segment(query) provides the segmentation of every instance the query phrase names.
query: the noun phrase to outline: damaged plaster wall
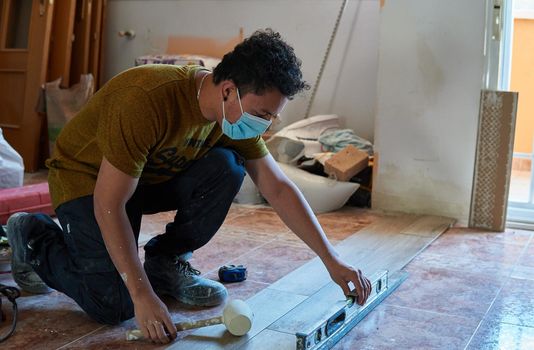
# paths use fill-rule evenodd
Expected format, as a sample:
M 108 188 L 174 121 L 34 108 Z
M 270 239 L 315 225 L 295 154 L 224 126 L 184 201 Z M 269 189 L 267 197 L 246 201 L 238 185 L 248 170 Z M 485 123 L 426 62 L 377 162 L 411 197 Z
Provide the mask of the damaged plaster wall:
M 485 21 L 485 0 L 464 1 L 460 0 L 416 0 L 386 1 L 381 13 L 377 107 L 377 114 L 375 122 L 375 141 L 378 157 L 373 190 L 373 208 L 449 216 L 466 223 L 469 213 L 473 176 L 477 130 L 477 122 L 484 64 L 483 48 Z
M 240 27 L 244 28 L 244 35 L 248 36 L 256 29 L 270 27 L 280 32 L 287 41 L 292 44 L 303 63 L 302 67 L 305 80 L 311 83 L 315 82 L 342 0 L 280 0 L 258 1 L 228 0 L 109 0 L 104 37 L 104 81 L 120 72 L 133 66 L 136 56 L 165 53 L 168 36 L 194 36 L 220 38 L 230 38 L 237 35 Z M 353 0 L 348 2 L 312 109 L 310 114 L 338 114 L 345 122 L 346 126 L 354 129 L 359 135 L 372 141 L 374 136 L 374 124 L 378 59 L 379 0 Z M 311 93 L 310 90 L 302 96 L 297 96 L 287 107 L 282 116 L 283 122 L 278 129 L 304 117 Z M 132 29 L 138 34 L 133 40 L 118 37 L 117 32 Z

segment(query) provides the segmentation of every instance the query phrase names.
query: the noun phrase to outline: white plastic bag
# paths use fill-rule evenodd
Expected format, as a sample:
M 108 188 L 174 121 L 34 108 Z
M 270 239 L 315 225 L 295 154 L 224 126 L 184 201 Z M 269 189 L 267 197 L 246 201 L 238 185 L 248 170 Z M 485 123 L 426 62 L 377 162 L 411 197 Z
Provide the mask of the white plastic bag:
M 80 82 L 67 89 L 60 88 L 61 78 L 45 84 L 46 106 L 46 111 L 48 123 L 48 130 L 50 145 L 54 143 L 59 133 L 66 123 L 72 119 L 76 114 L 87 102 L 94 92 L 94 83 L 92 74 L 81 75 Z
M 24 169 L 23 159 L 9 144 L 3 137 L 2 129 L 0 127 L 0 188 L 8 188 L 19 187 L 23 185 Z

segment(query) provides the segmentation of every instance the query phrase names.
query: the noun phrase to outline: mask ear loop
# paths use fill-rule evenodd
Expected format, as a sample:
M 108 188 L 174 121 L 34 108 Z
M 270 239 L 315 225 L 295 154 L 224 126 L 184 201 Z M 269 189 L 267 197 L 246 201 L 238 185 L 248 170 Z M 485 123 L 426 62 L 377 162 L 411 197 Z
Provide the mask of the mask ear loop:
M 242 107 L 240 95 L 239 90 L 239 88 L 236 88 L 238 100 L 242 114 L 244 114 L 244 111 Z
M 223 120 L 227 119 L 225 117 L 225 101 L 227 101 L 227 96 L 223 96 L 222 107 Z

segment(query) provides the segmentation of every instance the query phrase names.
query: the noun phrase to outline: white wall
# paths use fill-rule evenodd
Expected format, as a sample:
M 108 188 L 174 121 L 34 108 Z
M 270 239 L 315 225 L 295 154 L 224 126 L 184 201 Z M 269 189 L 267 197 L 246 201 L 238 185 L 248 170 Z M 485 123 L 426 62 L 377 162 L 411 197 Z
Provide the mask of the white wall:
M 144 54 L 165 52 L 168 36 L 204 36 L 228 38 L 237 35 L 240 27 L 244 27 L 245 37 L 257 29 L 271 27 L 281 33 L 289 43 L 293 45 L 297 54 L 303 61 L 303 75 L 310 84 L 315 82 L 342 0 L 155 0 L 109 0 L 106 26 L 104 60 L 104 80 L 108 79 L 123 70 L 132 66 L 135 58 Z M 350 0 L 346 9 L 312 109 L 311 114 L 335 113 L 345 119 L 346 126 L 355 129 L 360 136 L 373 140 L 377 73 L 378 68 L 379 0 Z M 287 106 L 282 126 L 300 119 L 304 116 L 311 90 L 301 97 L 297 97 Z M 131 29 L 136 30 L 137 36 L 133 41 L 118 37 L 117 31 Z
M 387 0 L 381 14 L 377 106 L 375 130 L 375 139 L 378 161 L 373 196 L 373 207 L 383 209 L 451 216 L 465 223 L 468 219 L 472 185 L 480 94 L 484 64 L 483 51 L 485 19 L 485 0 L 402 0 Z
M 513 0 L 512 5 L 513 3 L 513 14 L 514 18 L 526 18 L 533 19 L 534 17 L 534 1 L 532 0 Z

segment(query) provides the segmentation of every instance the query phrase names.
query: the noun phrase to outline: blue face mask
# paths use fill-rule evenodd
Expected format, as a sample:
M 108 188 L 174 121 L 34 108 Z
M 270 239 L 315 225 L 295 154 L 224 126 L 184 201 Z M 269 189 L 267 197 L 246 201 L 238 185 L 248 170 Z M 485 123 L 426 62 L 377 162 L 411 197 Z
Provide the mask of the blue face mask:
M 242 114 L 236 122 L 232 124 L 228 122 L 225 116 L 225 110 L 224 101 L 223 99 L 222 106 L 223 115 L 222 128 L 223 133 L 232 139 L 237 140 L 246 139 L 256 137 L 264 133 L 271 124 L 271 121 L 266 120 L 243 111 L 243 110 L 239 93 L 239 89 L 237 89 L 237 95 Z

